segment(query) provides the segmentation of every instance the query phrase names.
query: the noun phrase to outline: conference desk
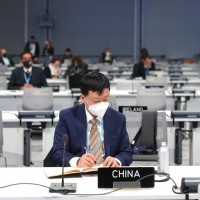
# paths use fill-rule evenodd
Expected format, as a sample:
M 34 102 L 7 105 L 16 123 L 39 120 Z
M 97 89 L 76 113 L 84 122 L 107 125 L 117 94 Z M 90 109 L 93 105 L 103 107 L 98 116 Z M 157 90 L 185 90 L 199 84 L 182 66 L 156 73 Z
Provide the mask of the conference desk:
M 22 103 L 23 91 L 17 90 L 0 90 L 0 110 L 11 110 L 9 111 L 16 110 L 22 110 Z M 60 110 L 69 107 L 73 106 L 76 99 L 75 97 L 72 97 L 72 94 L 70 90 L 62 90 L 64 91 L 54 92 L 53 93 L 53 104 L 54 110 Z
M 55 128 L 57 124 L 59 117 L 59 111 L 55 111 L 55 117 L 53 120 L 53 126 L 51 119 L 24 119 L 21 126 L 17 116 L 18 112 L 16 111 L 2 111 L 2 116 L 4 132 L 4 151 L 7 158 L 8 166 L 23 166 L 23 162 L 22 160 L 23 156 L 24 136 L 23 132 L 26 127 L 26 122 L 46 122 L 46 127 L 43 131 L 42 138 L 42 154 L 43 154 L 42 158 L 44 159 L 51 148 L 53 144 L 53 139 Z M 179 122 L 198 122 L 198 127 L 193 129 L 193 135 L 191 139 L 191 150 L 193 153 L 189 156 L 192 161 L 191 165 L 200 165 L 200 159 L 199 155 L 200 147 L 199 143 L 200 139 L 200 118 L 193 117 L 187 118 L 182 118 L 173 120 L 171 117 L 171 111 L 165 111 L 167 118 L 167 125 L 169 156 L 171 166 L 174 165 L 174 160 L 175 138 L 175 129 L 179 127 Z
M 22 103 L 23 91 L 15 90 L 0 90 L 0 110 L 12 111 L 15 110 L 22 110 Z M 59 110 L 74 106 L 74 102 L 76 101 L 76 97 L 78 97 L 81 95 L 78 93 L 74 93 L 74 94 L 69 90 L 63 90 L 65 91 L 54 92 L 53 95 L 53 109 L 55 110 Z M 111 96 L 116 98 L 116 104 L 117 106 L 124 105 L 136 105 L 136 92 L 135 90 L 133 95 L 130 90 L 112 90 L 112 88 L 110 92 Z M 174 106 L 174 101 L 172 93 L 171 95 L 166 94 L 170 97 L 167 102 L 167 108 L 168 110 L 172 110 Z
M 52 125 L 52 120 L 48 118 L 37 118 L 21 119 L 21 123 L 20 125 L 20 120 L 18 117 L 18 112 L 16 111 L 2 111 L 3 130 L 4 142 L 3 149 L 4 153 L 7 158 L 8 167 L 9 166 L 23 166 L 24 146 L 24 130 L 27 130 L 27 122 L 31 122 L 35 124 L 42 123 L 40 122 L 45 123 L 46 127 L 46 128 L 43 129 L 42 136 L 43 143 L 42 146 L 42 151 L 41 153 L 43 154 L 42 158 L 44 159 L 47 154 L 52 146 L 53 144 L 53 137 L 55 129 L 55 127 L 57 124 L 59 117 L 59 112 L 55 110 L 55 118 L 53 119 L 53 123 Z
M 23 91 L 13 90 L 0 90 L 0 110 L 12 111 L 15 110 L 22 110 L 22 103 Z M 69 90 L 63 90 L 65 91 L 54 92 L 53 95 L 53 109 L 55 110 L 59 110 L 73 106 L 76 99 L 80 94 L 78 93 L 74 94 Z M 137 92 L 135 89 L 133 95 L 131 90 L 113 90 L 111 89 L 110 93 L 111 97 L 115 97 L 117 106 L 127 106 L 136 105 L 136 100 Z M 167 105 L 166 109 L 169 110 L 173 110 L 174 108 L 174 97 L 179 97 L 183 95 L 181 94 L 177 94 L 173 95 L 171 91 L 166 91 L 167 101 Z M 200 91 L 197 91 L 195 99 L 196 102 L 197 100 L 197 105 L 200 101 Z M 192 98 L 192 93 L 187 95 L 191 96 Z M 183 94 L 185 97 L 187 94 Z
M 190 78 L 192 77 L 187 78 L 181 77 L 180 79 L 178 78 L 170 79 L 168 76 L 167 81 L 167 88 L 170 89 L 174 86 L 187 88 L 194 89 L 200 88 L 200 78 L 194 77 L 196 78 Z M 129 80 L 121 78 L 116 78 L 110 81 L 111 87 L 113 89 L 117 89 L 117 85 L 120 85 L 120 83 L 126 83 L 127 87 L 127 89 L 132 89 L 133 87 L 135 88 L 138 86 L 136 85 L 144 86 L 146 84 L 146 80 L 145 80 L 138 78 L 131 80 Z
M 22 199 L 42 199 L 40 200 L 49 199 L 71 199 L 76 200 L 80 199 L 115 200 L 150 200 L 148 199 L 157 200 L 178 200 L 186 198 L 185 194 L 175 194 L 172 190 L 172 186 L 175 184 L 170 180 L 166 182 L 156 182 L 154 188 L 126 188 L 115 191 L 111 188 L 103 189 L 99 189 L 97 185 L 97 176 L 90 177 L 76 178 L 65 178 L 65 183 L 77 183 L 76 193 L 71 193 L 64 195 L 57 193 L 49 193 L 49 189 L 44 187 L 29 184 L 17 185 L 0 189 L 0 199 L 7 199 L 7 200 L 19 198 Z M 50 170 L 54 171 L 54 168 L 48 169 L 50 168 L 1 168 L 0 173 L 0 187 L 12 184 L 23 183 L 30 183 L 41 184 L 47 187 L 49 187 L 51 183 L 61 183 L 61 179 L 48 179 L 44 171 Z M 185 177 L 200 177 L 200 167 L 194 166 L 169 166 L 169 173 L 176 183 L 178 187 L 180 187 L 182 178 Z M 189 193 L 189 199 L 199 199 L 198 194 L 196 193 Z M 156 176 L 157 179 L 160 178 Z M 105 194 L 109 192 L 112 193 Z M 61 173 L 61 167 L 60 170 Z

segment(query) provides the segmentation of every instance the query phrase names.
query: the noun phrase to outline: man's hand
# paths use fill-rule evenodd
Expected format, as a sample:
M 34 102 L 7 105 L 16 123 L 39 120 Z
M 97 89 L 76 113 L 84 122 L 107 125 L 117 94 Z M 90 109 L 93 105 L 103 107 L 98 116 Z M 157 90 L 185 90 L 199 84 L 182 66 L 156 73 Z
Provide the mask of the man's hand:
M 119 165 L 117 161 L 116 161 L 114 157 L 109 156 L 104 160 L 103 165 L 103 167 L 119 167 Z
M 87 153 L 83 155 L 82 156 L 77 162 L 77 167 L 91 167 L 96 165 L 95 159 L 93 155 L 91 153 Z
M 19 89 L 22 90 L 25 88 L 31 88 L 35 87 L 31 84 L 25 83 L 27 84 L 25 84 Z

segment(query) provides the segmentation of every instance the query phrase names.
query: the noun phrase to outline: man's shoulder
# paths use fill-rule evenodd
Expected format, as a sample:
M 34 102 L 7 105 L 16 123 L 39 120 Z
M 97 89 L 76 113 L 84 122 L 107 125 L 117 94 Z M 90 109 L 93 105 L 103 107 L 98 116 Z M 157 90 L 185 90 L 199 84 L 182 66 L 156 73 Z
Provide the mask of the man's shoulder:
M 23 67 L 22 66 L 20 67 L 15 67 L 13 70 L 13 72 L 17 73 L 23 71 Z
M 81 110 L 82 112 L 84 109 L 84 104 L 80 104 L 69 108 L 64 109 L 60 111 L 60 114 L 63 115 L 75 113 L 77 113 Z
M 33 66 L 32 68 L 32 72 L 35 73 L 39 74 L 44 73 L 43 69 L 42 68 Z
M 137 64 L 136 62 L 134 66 L 139 67 L 144 66 L 144 63 L 142 62 L 137 62 Z
M 34 66 L 32 66 L 32 70 L 37 71 L 43 71 L 42 68 Z
M 108 115 L 112 116 L 113 117 L 120 118 L 124 118 L 124 114 L 122 114 L 122 113 L 118 111 L 113 109 L 114 108 L 109 107 L 107 111 Z

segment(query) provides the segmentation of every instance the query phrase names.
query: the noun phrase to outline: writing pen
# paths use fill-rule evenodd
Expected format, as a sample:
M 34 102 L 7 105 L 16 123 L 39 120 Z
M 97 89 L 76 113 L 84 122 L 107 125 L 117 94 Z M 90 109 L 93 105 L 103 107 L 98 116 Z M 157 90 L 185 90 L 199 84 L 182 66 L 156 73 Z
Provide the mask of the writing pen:
M 86 153 L 90 153 L 89 148 L 85 147 L 84 148 L 86 151 Z M 96 164 L 97 164 L 95 160 L 94 162 Z
M 88 153 L 89 153 L 88 149 L 89 148 L 85 147 L 84 148 L 87 154 Z

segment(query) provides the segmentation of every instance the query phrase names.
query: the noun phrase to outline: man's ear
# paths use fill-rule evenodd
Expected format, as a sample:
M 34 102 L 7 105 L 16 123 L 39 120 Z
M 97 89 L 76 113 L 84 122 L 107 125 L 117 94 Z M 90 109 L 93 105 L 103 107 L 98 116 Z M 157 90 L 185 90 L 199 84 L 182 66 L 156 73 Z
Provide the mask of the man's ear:
M 85 97 L 81 92 L 80 97 L 80 99 L 82 103 L 85 103 Z

